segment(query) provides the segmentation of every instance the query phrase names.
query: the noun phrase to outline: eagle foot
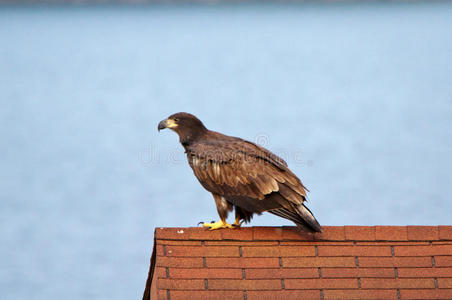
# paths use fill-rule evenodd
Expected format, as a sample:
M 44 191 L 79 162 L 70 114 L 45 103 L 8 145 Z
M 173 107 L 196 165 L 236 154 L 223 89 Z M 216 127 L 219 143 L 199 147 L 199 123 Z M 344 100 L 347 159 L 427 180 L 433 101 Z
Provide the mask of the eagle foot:
M 203 227 L 207 228 L 210 230 L 220 229 L 225 228 L 231 228 L 229 229 L 235 228 L 233 225 L 229 224 L 226 222 L 222 220 L 221 220 L 217 222 L 207 223 L 202 223 Z
M 231 225 L 235 228 L 240 228 L 244 221 L 245 220 L 240 221 L 239 219 L 236 219 L 234 224 Z

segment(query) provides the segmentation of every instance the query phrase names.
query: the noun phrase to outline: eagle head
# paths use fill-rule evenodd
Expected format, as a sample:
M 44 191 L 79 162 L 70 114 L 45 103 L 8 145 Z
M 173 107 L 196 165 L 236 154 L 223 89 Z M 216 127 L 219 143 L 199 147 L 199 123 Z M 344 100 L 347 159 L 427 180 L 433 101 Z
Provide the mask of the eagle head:
M 166 119 L 161 121 L 158 125 L 158 131 L 163 129 L 168 128 L 176 132 L 179 136 L 181 143 L 184 144 L 188 143 L 201 134 L 206 132 L 207 130 L 201 121 L 195 116 L 191 114 L 184 112 L 180 112 L 171 115 Z

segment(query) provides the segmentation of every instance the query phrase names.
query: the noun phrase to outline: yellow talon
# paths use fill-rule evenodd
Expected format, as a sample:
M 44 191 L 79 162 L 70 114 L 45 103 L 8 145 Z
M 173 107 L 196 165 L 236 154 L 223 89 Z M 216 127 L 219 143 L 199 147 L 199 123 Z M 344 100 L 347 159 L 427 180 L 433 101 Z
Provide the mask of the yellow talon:
M 235 228 L 230 224 L 229 224 L 223 220 L 220 220 L 220 221 L 213 223 L 203 223 L 203 227 L 209 228 L 209 230 L 212 230 L 224 228 Z

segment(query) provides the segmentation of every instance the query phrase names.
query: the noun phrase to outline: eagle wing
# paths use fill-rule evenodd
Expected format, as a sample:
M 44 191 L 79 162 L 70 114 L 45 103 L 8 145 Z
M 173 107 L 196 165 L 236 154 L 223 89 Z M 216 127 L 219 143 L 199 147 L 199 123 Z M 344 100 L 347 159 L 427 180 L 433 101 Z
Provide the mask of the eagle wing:
M 257 213 L 268 211 L 293 221 L 299 225 L 318 228 L 320 231 L 320 226 L 310 212 L 303 204 L 306 194 L 306 189 L 296 175 L 289 170 L 285 161 L 266 149 L 255 144 L 241 139 L 221 135 L 221 137 L 195 144 L 186 148 L 188 161 L 196 176 L 205 189 L 213 193 L 224 197 L 233 204 L 250 212 Z
M 187 156 L 189 163 L 193 170 L 195 175 L 205 188 L 212 192 L 225 197 L 232 196 L 246 196 L 257 199 L 263 200 L 265 196 L 274 192 L 284 193 L 289 200 L 297 204 L 302 203 L 306 194 L 305 189 L 300 180 L 288 169 L 286 164 L 283 160 L 264 148 L 249 142 L 239 139 L 234 139 L 223 141 L 216 141 L 213 143 L 201 143 L 190 146 L 187 150 Z M 286 193 L 285 189 L 291 190 Z

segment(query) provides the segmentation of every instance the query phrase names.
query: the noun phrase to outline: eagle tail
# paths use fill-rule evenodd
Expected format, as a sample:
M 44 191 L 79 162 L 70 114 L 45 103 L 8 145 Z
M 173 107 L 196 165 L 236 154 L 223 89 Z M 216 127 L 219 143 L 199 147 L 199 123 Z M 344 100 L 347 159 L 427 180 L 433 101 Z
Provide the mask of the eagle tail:
M 301 224 L 298 223 L 300 222 L 294 222 L 300 227 L 305 230 L 307 229 L 312 232 L 321 232 L 322 230 L 320 225 L 310 210 L 303 204 L 298 204 L 300 205 L 295 206 L 295 208 L 299 216 L 302 220 Z
M 299 228 L 303 231 L 314 232 L 321 232 L 321 226 L 315 218 L 310 210 L 302 204 L 297 205 L 293 205 L 291 210 L 285 208 L 281 208 L 267 211 L 278 216 L 284 218 L 288 219 L 294 222 L 297 226 Z

